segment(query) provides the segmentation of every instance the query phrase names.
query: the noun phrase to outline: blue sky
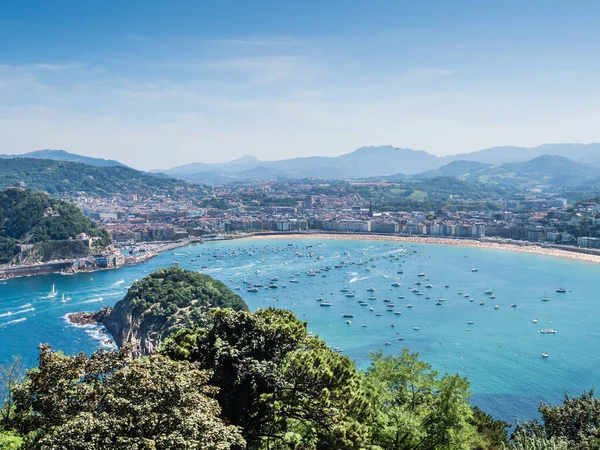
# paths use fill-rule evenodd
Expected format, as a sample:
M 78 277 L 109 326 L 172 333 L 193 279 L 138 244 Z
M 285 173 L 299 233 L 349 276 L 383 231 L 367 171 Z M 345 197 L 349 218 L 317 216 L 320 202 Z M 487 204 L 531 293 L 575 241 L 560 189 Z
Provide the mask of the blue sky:
M 42 148 L 62 148 L 70 152 L 115 159 L 141 169 L 166 168 L 192 161 L 219 162 L 250 154 L 266 160 L 309 155 L 339 155 L 365 145 L 390 145 L 426 150 L 439 155 L 460 153 L 497 145 L 532 146 L 549 142 L 600 142 L 600 1 L 495 1 L 275 0 L 161 1 L 13 0 L 0 3 L 0 133 L 3 153 L 19 153 Z

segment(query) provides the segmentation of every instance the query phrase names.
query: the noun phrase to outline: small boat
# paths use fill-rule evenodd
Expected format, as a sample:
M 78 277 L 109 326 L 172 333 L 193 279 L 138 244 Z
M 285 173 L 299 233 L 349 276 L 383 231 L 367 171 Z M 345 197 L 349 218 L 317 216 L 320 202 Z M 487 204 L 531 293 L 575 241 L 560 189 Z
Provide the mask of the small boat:
M 448 288 L 451 286 L 447 284 L 443 287 Z
M 364 328 L 368 326 L 366 324 L 362 324 L 362 325 L 360 326 Z
M 332 304 L 327 302 L 322 302 L 321 301 L 320 306 L 324 307 L 328 307 L 332 306 Z
M 538 323 L 538 319 L 533 319 L 533 323 Z
M 387 341 L 383 344 L 388 345 L 390 345 L 393 344 L 389 341 Z
M 413 330 L 418 331 L 419 329 L 419 327 L 413 327 Z
M 539 331 L 541 332 L 539 333 L 546 334 L 556 334 L 556 330 L 554 329 L 543 329 Z
M 491 295 L 489 298 L 491 299 L 495 299 L 497 297 L 495 295 Z
M 474 324 L 474 321 L 469 321 L 466 323 L 470 325 Z
M 493 292 L 493 291 L 488 289 L 488 290 L 485 291 L 486 296 L 487 295 L 491 295 Z
M 425 289 L 426 288 L 430 289 L 434 287 L 430 284 L 426 284 L 428 285 L 425 285 Z
M 342 288 L 341 291 L 343 293 L 347 293 L 349 290 L 346 288 Z
M 402 299 L 401 300 L 405 298 L 402 294 L 401 296 L 398 296 L 398 299 Z
M 495 309 L 499 309 L 500 308 L 499 305 L 495 305 L 494 308 Z
M 442 304 L 442 303 L 438 301 L 438 302 L 435 303 L 436 306 L 441 306 Z
M 402 313 L 398 311 L 395 311 L 394 314 L 397 315 L 401 315 Z
M 348 293 L 347 292 L 346 297 L 351 298 L 355 297 L 355 294 L 353 293 Z
M 549 356 L 550 355 L 546 352 L 544 352 L 541 354 L 543 358 L 548 358 Z
M 320 301 L 318 302 L 324 301 L 324 298 L 320 297 L 316 298 L 316 301 Z
M 479 303 L 480 307 L 481 306 L 485 305 L 485 302 L 481 301 Z
M 349 320 L 346 320 L 345 323 L 349 325 L 349 324 L 353 323 Z
M 343 314 L 343 317 L 346 318 L 352 318 L 354 317 L 353 314 Z
M 250 287 L 252 288 L 248 288 L 247 291 L 248 292 L 259 292 L 258 288 L 254 287 Z
M 422 273 L 422 272 L 418 274 L 418 277 L 425 277 L 425 273 Z
M 381 313 L 376 313 L 376 316 L 381 316 Z
M 290 279 L 289 282 L 292 283 L 296 283 L 296 284 L 300 282 L 296 279 Z
M 372 307 L 369 308 L 370 311 L 374 311 L 374 308 Z
M 478 268 L 473 268 L 472 267 L 471 272 L 478 272 Z
M 406 306 L 407 308 L 411 308 L 414 306 L 411 304 L 407 304 Z
M 391 284 L 393 287 L 400 287 L 401 285 L 399 282 L 395 282 Z
M 516 308 L 518 305 L 515 303 L 513 303 L 510 305 L 512 308 Z
M 372 296 L 371 296 L 367 299 L 372 300 L 376 300 L 376 297 Z
M 544 296 L 541 300 L 545 302 L 551 301 L 549 300 L 551 299 L 546 296 Z
M 53 283 L 51 292 L 49 293 L 47 297 L 49 298 L 53 298 L 57 296 L 58 292 L 56 289 L 54 284 Z

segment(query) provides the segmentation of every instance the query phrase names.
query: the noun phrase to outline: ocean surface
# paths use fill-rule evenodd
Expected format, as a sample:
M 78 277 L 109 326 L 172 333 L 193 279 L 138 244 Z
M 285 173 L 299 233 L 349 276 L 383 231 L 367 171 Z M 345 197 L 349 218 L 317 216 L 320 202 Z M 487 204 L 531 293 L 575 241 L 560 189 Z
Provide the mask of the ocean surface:
M 13 355 L 21 355 L 27 365 L 36 365 L 38 344 L 46 343 L 69 354 L 80 352 L 90 353 L 106 344 L 98 326 L 80 327 L 69 324 L 65 318 L 67 312 L 94 311 L 113 304 L 123 297 L 129 285 L 153 271 L 177 263 L 182 267 L 208 274 L 224 282 L 242 296 L 252 310 L 271 306 L 290 309 L 302 320 L 307 321 L 311 331 L 354 360 L 360 368 L 368 366 L 370 351 L 398 352 L 405 345 L 441 372 L 460 373 L 468 377 L 473 394 L 472 402 L 498 418 L 511 422 L 535 417 L 539 401 L 560 402 L 566 390 L 574 395 L 599 384 L 600 374 L 600 294 L 600 265 L 539 255 L 453 246 L 373 241 L 312 239 L 300 240 L 273 239 L 217 242 L 193 245 L 165 253 L 142 265 L 115 270 L 69 276 L 51 275 L 15 279 L 0 283 L 0 364 L 10 360 Z M 263 285 L 249 293 L 246 283 Z M 48 297 L 54 283 L 58 292 L 55 297 Z M 556 293 L 557 286 L 564 286 L 566 293 Z M 543 329 L 555 329 L 556 333 L 539 333 Z M 412 292 L 413 287 L 424 295 Z

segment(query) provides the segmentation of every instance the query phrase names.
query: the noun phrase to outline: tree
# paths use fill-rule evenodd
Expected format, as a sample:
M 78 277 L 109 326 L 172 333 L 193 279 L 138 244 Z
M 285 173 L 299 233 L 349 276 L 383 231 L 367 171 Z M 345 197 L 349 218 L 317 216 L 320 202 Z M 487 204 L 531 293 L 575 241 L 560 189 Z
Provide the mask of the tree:
M 25 371 L 23 363 L 20 357 L 16 356 L 12 361 L 5 364 L 0 367 L 0 393 L 1 397 L 0 420 L 0 425 L 7 427 L 11 425 L 14 403 L 14 390 L 24 377 Z
M 371 430 L 371 443 L 380 447 L 391 450 L 410 449 L 468 449 L 476 444 L 476 430 L 472 423 L 472 411 L 468 401 L 470 395 L 468 381 L 457 375 L 439 376 L 438 372 L 432 370 L 430 365 L 420 360 L 417 353 L 412 354 L 405 347 L 399 356 L 385 356 L 380 352 L 372 354 L 372 363 L 364 375 L 364 388 L 371 406 L 369 410 L 372 415 L 366 419 Z
M 346 357 L 332 351 L 318 338 L 309 336 L 305 323 L 299 322 L 291 312 L 269 308 L 252 313 L 218 309 L 211 311 L 204 327 L 181 331 L 170 338 L 163 347 L 162 352 L 172 358 L 197 362 L 201 368 L 213 371 L 209 383 L 221 388 L 217 398 L 223 410 L 223 417 L 229 422 L 242 427 L 249 448 L 287 448 L 344 449 L 360 448 L 361 433 L 357 418 L 361 407 L 358 377 L 353 363 Z
M 113 352 L 98 351 L 88 358 L 83 354 L 70 357 L 53 351 L 45 344 L 40 349 L 39 366 L 28 373 L 27 381 L 15 391 L 16 407 L 20 430 L 29 435 L 24 448 L 45 450 L 63 448 L 78 450 L 98 448 L 148 450 L 173 449 L 198 450 L 202 449 L 221 450 L 245 447 L 238 427 L 225 425 L 219 417 L 220 407 L 212 397 L 217 391 L 206 383 L 210 374 L 187 362 L 176 362 L 159 355 L 131 360 L 128 350 Z
M 513 435 L 509 444 L 504 444 L 502 449 L 509 450 L 568 450 L 570 449 L 568 441 L 556 437 L 548 438 L 543 436 L 531 435 L 521 431 L 522 432 L 517 432 Z

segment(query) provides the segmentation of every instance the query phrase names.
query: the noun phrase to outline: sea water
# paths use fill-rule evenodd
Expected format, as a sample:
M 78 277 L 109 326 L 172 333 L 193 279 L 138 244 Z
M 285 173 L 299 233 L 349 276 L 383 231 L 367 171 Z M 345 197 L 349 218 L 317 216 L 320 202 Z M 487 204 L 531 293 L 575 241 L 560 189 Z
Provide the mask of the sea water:
M 0 364 L 10 360 L 13 355 L 20 355 L 28 366 L 36 365 L 37 345 L 44 342 L 69 354 L 80 352 L 90 353 L 101 347 L 111 347 L 99 326 L 78 327 L 67 322 L 66 314 L 79 311 L 94 311 L 112 305 L 123 297 L 129 285 L 155 270 L 175 264 L 210 275 L 222 281 L 244 298 L 251 309 L 271 307 L 291 309 L 316 334 L 354 360 L 360 369 L 368 366 L 370 352 L 398 353 L 405 345 L 441 372 L 460 373 L 471 382 L 472 402 L 498 418 L 512 422 L 535 417 L 539 401 L 560 402 L 566 390 L 574 396 L 598 384 L 600 369 L 600 355 L 597 349 L 600 342 L 599 265 L 547 256 L 497 250 L 453 246 L 376 241 L 313 239 L 287 239 L 226 241 L 192 245 L 162 254 L 142 265 L 113 270 L 67 276 L 55 275 L 28 277 L 0 282 Z M 256 292 L 248 292 L 245 282 L 264 285 Z M 53 283 L 58 291 L 57 297 L 48 297 Z M 556 334 L 541 334 L 540 329 L 556 329 Z M 565 286 L 567 293 L 556 293 L 557 286 Z M 346 297 L 345 288 L 355 297 Z M 71 299 L 62 303 L 62 294 Z M 277 284 L 277 288 L 268 288 L 269 283 Z M 411 292 L 416 287 L 423 295 Z M 488 290 L 496 297 L 491 299 Z

